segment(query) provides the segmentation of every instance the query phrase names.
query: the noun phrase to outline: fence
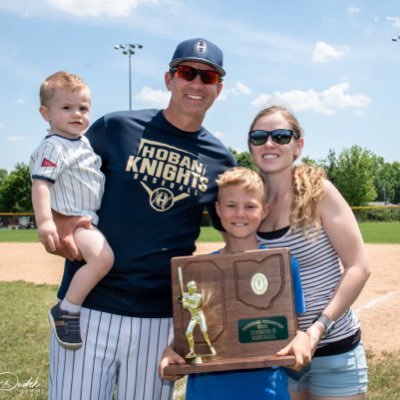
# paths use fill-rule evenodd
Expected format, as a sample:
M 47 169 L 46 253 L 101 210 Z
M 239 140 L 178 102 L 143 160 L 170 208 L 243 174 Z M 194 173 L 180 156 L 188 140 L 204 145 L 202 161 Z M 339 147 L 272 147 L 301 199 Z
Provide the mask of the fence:
M 358 222 L 373 221 L 400 221 L 400 206 L 389 205 L 385 206 L 374 206 L 352 207 L 354 213 Z M 35 219 L 33 213 L 0 213 L 0 229 L 35 229 L 36 227 Z M 204 211 L 201 222 L 201 226 L 212 226 L 207 211 Z
M 387 205 L 383 206 L 375 206 L 351 207 L 358 222 L 389 222 L 400 221 L 400 206 L 392 205 Z
M 33 213 L 0 213 L 0 229 L 35 229 L 36 225 Z

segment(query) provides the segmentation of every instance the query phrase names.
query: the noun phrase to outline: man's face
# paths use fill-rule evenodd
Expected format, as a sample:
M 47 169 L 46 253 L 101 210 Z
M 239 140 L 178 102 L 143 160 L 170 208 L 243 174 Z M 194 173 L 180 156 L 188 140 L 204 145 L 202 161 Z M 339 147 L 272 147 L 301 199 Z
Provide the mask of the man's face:
M 167 72 L 165 77 L 166 85 L 169 91 L 171 91 L 171 100 L 168 107 L 170 112 L 174 114 L 178 114 L 182 117 L 190 117 L 196 120 L 203 120 L 207 111 L 212 105 L 222 89 L 222 83 L 220 82 L 216 84 L 204 84 L 198 74 L 192 81 L 188 81 L 183 78 L 178 77 L 176 73 L 173 77 L 170 72 Z M 199 70 L 208 70 L 217 71 L 213 67 L 205 63 L 190 61 L 184 61 L 179 65 L 187 65 L 195 68 Z

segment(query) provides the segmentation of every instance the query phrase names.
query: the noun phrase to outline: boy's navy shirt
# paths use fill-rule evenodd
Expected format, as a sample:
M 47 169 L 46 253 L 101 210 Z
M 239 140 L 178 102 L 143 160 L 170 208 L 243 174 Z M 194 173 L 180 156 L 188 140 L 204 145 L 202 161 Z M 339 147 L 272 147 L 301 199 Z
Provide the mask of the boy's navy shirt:
M 211 216 L 215 215 L 214 205 L 218 189 L 215 181 L 219 174 L 236 164 L 236 160 L 226 147 L 205 129 L 190 133 L 177 129 L 166 120 L 161 110 L 141 110 L 107 114 L 95 122 L 88 131 L 87 136 L 94 150 L 102 159 L 102 171 L 106 176 L 105 190 L 100 210 L 98 228 L 105 236 L 115 253 L 115 263 L 108 275 L 91 291 L 83 305 L 90 308 L 115 314 L 143 317 L 167 317 L 172 316 L 170 270 L 171 257 L 191 255 L 195 249 L 195 242 L 200 232 L 200 223 L 205 206 L 209 209 Z M 80 263 L 67 262 L 58 296 L 63 299 L 73 275 Z

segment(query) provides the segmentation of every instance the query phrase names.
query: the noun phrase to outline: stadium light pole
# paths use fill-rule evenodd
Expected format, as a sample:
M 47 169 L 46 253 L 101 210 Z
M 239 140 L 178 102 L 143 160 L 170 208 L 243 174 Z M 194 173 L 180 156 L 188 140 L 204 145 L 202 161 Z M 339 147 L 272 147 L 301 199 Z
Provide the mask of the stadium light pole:
M 131 58 L 135 53 L 135 49 L 142 49 L 143 45 L 138 43 L 134 43 L 134 44 L 129 43 L 127 44 L 116 44 L 113 49 L 120 50 L 121 50 L 122 54 L 128 56 L 129 64 L 129 72 L 128 70 L 129 76 L 129 110 L 133 109 L 132 108 L 132 86 L 131 71 L 132 65 Z

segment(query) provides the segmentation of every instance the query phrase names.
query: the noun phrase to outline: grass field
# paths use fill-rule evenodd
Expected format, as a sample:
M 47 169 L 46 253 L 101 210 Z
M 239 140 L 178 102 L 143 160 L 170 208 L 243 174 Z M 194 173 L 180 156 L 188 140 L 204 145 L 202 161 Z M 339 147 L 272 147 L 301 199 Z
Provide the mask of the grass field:
M 358 224 L 365 242 L 368 243 L 385 243 L 400 244 L 400 222 L 367 222 Z M 35 230 L 0 230 L 0 242 L 38 242 L 37 235 Z M 222 241 L 220 233 L 212 227 L 202 227 L 199 242 L 218 242 Z
M 0 319 L 0 399 L 37 400 L 47 400 L 48 343 L 49 333 L 49 324 L 47 318 L 47 310 L 54 301 L 56 294 L 56 287 L 51 285 L 37 285 L 21 282 L 0 282 L 0 302 L 1 306 Z M 370 377 L 368 400 L 398 400 L 400 391 L 400 354 L 394 353 L 374 354 L 368 352 L 369 376 Z M 18 379 L 19 387 L 13 387 Z M 176 400 L 184 398 L 181 396 L 175 396 Z
M 37 285 L 21 282 L 0 282 L 0 304 L 2 305 L 0 313 L 0 399 L 47 399 L 48 342 L 49 334 L 49 325 L 47 317 L 48 308 L 53 304 L 56 297 L 56 287 L 49 285 Z M 14 387 L 18 383 L 29 387 Z
M 368 243 L 383 243 L 400 244 L 400 222 L 365 222 L 359 224 L 359 226 L 365 242 Z
M 366 222 L 364 223 L 360 223 L 359 226 L 365 243 L 381 243 L 400 244 L 400 222 Z M 221 236 L 218 231 L 217 231 L 211 227 L 202 227 L 199 242 L 217 242 L 222 241 Z
M 21 282 L 0 282 L 0 304 L 2 305 L 0 313 L 0 400 L 16 399 L 21 400 L 27 399 L 40 400 L 47 399 L 48 343 L 49 333 L 49 326 L 46 312 L 56 297 L 56 286 L 48 285 L 37 285 Z M 400 400 L 400 352 L 376 354 L 368 351 L 369 379 L 369 400 Z M 363 223 L 359 225 L 366 243 L 400 243 L 400 223 Z M 0 230 L 0 242 L 37 242 L 37 233 L 33 230 Z M 222 241 L 220 234 L 211 227 L 203 227 L 199 241 L 206 242 L 218 242 Z M 176 391 L 175 400 L 182 400 L 185 398 Z
M 0 230 L 0 242 L 6 243 L 9 242 L 38 242 L 38 238 L 36 230 L 21 230 L 17 229 L 13 230 L 7 229 L 4 229 Z

